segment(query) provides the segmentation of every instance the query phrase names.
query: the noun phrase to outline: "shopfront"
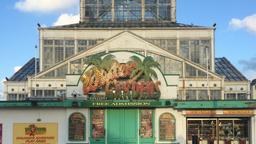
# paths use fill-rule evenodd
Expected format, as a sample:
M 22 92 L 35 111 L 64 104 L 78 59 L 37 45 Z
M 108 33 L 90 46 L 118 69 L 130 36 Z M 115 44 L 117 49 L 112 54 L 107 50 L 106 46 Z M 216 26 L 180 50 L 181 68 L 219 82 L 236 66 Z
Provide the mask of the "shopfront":
M 187 131 L 187 144 L 250 144 L 251 142 L 250 136 L 251 126 L 250 117 L 249 113 L 253 112 L 249 110 L 224 110 L 219 112 L 224 114 L 221 115 L 216 113 L 219 113 L 216 111 L 201 111 L 203 115 L 202 114 L 200 118 L 200 113 L 195 111 L 194 111 L 196 115 L 187 117 L 187 127 L 186 125 Z M 211 112 L 211 116 L 207 117 L 206 118 L 206 113 L 210 114 Z M 230 115 L 223 115 L 228 113 Z M 238 115 L 236 114 L 240 114 L 240 116 Z
M 195 118 L 188 118 L 187 121 L 187 136 L 188 144 L 191 144 L 198 138 L 199 143 L 206 144 L 229 144 L 233 143 L 238 144 L 249 144 L 250 142 L 250 122 L 249 118 L 199 118 L 201 119 Z

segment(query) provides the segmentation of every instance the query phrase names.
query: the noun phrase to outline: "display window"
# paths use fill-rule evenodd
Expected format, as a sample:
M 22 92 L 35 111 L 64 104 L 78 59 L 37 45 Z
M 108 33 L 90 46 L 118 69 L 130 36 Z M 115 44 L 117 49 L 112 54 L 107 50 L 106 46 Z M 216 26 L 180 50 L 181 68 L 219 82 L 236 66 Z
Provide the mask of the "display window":
M 84 141 L 85 139 L 86 120 L 83 114 L 79 113 L 75 113 L 71 114 L 71 115 L 69 119 L 69 140 L 72 141 Z
M 187 121 L 187 144 L 234 144 L 232 143 L 239 144 L 250 144 L 249 137 L 249 119 L 247 118 L 221 118 L 203 119 L 189 118 Z
M 162 141 L 174 141 L 175 139 L 175 117 L 170 113 L 165 113 L 161 115 L 160 114 L 159 125 L 159 140 Z
M 92 136 L 93 139 L 97 139 L 104 138 L 105 136 L 104 120 L 104 110 L 92 110 Z
M 153 125 L 152 120 L 153 110 L 141 110 L 140 113 L 140 137 L 143 138 L 152 138 L 153 136 L 153 127 L 152 123 Z

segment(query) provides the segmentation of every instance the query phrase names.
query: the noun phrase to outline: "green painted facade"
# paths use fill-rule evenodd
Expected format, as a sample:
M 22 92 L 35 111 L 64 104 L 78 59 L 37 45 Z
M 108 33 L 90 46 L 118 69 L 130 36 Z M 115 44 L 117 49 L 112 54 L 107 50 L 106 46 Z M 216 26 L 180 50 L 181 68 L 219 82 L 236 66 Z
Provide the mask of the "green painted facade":
M 230 101 L 226 100 L 214 101 L 189 101 L 167 100 L 139 100 L 135 101 L 127 100 L 121 100 L 113 101 L 115 100 L 97 101 L 82 100 L 70 99 L 66 99 L 68 100 L 58 101 L 5 101 L 1 101 L 0 104 L 0 108 L 20 108 L 18 107 L 29 108 L 33 107 L 42 108 L 96 108 L 165 108 L 184 109 L 231 109 L 229 108 L 236 109 L 255 109 L 256 107 L 256 100 L 238 101 Z
M 130 109 L 109 109 L 111 110 L 107 110 L 107 140 L 109 144 L 133 144 L 137 143 L 138 139 L 138 110 Z

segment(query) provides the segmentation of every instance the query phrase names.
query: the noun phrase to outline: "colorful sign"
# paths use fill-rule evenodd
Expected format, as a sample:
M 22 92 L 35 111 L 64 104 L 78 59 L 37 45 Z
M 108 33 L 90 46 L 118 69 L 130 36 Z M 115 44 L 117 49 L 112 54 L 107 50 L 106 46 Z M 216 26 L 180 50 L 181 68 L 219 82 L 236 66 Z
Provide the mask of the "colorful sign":
M 136 56 L 132 56 L 130 61 L 127 63 L 120 63 L 116 60 L 115 60 L 113 55 L 109 55 L 103 56 L 99 54 L 98 55 L 94 55 L 88 58 L 88 65 L 90 65 L 82 75 L 80 80 L 83 84 L 83 94 L 88 96 L 90 100 L 117 100 L 140 99 L 159 99 L 160 95 L 159 87 L 160 83 L 159 81 L 152 81 L 151 77 L 157 79 L 157 75 L 153 68 L 159 68 L 159 64 L 150 56 L 146 57 L 142 60 Z
M 253 115 L 254 113 L 254 111 L 252 110 L 225 110 L 224 109 L 223 114 L 230 115 Z
M 58 144 L 58 124 L 56 123 L 15 123 L 13 126 L 13 143 L 16 144 Z
M 186 115 L 216 115 L 216 111 L 212 110 L 188 110 L 184 113 L 186 113 Z

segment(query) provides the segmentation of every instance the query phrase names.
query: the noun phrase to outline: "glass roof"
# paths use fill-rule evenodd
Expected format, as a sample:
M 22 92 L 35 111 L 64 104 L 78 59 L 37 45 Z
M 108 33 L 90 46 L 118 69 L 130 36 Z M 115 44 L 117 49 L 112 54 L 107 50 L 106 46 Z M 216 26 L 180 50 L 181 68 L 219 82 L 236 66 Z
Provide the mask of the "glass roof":
M 221 75 L 225 76 L 225 80 L 230 81 L 248 81 L 246 77 L 239 71 L 224 57 L 222 58 L 215 58 L 215 69 L 216 73 L 220 74 Z

